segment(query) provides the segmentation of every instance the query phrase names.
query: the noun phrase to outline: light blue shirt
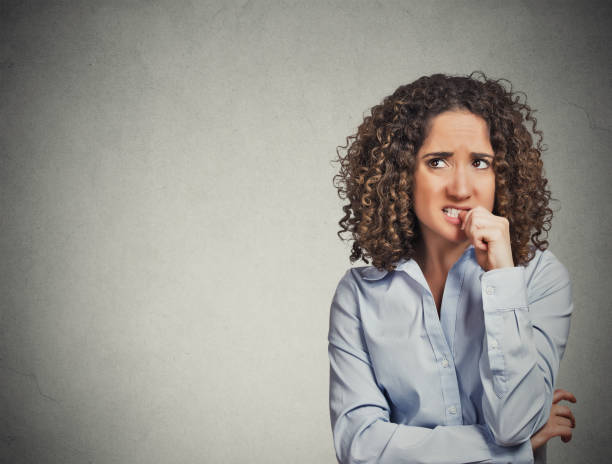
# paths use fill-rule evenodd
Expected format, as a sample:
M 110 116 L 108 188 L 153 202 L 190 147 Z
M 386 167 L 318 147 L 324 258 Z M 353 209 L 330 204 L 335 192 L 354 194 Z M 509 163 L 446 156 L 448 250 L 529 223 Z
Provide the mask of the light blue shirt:
M 568 271 L 549 250 L 538 251 L 528 265 L 484 271 L 475 260 L 474 248 L 470 245 L 448 273 L 439 316 L 427 282 L 415 260 L 400 260 L 394 272 L 379 271 L 373 266 L 350 268 L 339 282 L 331 305 L 329 334 L 330 384 L 329 398 L 333 441 L 338 460 L 343 464 L 366 463 L 533 463 L 530 439 L 548 420 L 557 373 L 567 342 L 573 305 Z

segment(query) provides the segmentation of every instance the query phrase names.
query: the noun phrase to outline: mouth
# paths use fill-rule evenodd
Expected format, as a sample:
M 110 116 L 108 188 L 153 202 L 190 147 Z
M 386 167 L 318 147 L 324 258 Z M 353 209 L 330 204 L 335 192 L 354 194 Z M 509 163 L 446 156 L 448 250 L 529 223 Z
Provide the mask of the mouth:
M 461 210 L 453 208 L 443 208 L 442 210 L 444 214 L 448 216 L 453 218 L 457 218 L 459 217 L 459 213 Z

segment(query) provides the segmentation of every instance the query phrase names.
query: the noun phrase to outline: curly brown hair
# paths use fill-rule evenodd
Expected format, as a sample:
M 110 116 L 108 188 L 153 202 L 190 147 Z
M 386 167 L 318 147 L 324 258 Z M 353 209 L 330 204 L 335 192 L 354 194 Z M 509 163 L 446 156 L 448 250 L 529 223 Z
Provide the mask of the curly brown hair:
M 416 155 L 426 137 L 431 119 L 440 113 L 451 110 L 466 110 L 483 118 L 487 123 L 494 152 L 493 168 L 495 173 L 495 202 L 493 214 L 506 217 L 510 225 L 510 235 L 513 258 L 516 265 L 526 265 L 535 255 L 535 249 L 546 250 L 553 212 L 548 206 L 551 196 L 543 171 L 542 152 L 542 132 L 536 128 L 537 121 L 522 92 L 513 92 L 511 83 L 507 79 L 490 80 L 481 70 L 466 76 L 451 76 L 443 74 L 424 76 L 409 84 L 400 86 L 394 93 L 372 108 L 370 115 L 365 116 L 356 133 L 346 138 L 346 145 L 337 147 L 338 158 L 333 161 L 340 163 L 340 171 L 332 178 L 339 197 L 350 202 L 342 207 L 345 214 L 339 222 L 341 229 L 337 234 L 343 241 L 342 233 L 349 232 L 353 243 L 350 261 L 371 259 L 376 268 L 392 271 L 400 258 L 413 258 L 419 234 L 418 221 L 413 210 L 413 175 L 416 164 Z M 527 121 L 532 123 L 531 134 L 526 126 Z M 532 134 L 539 137 L 535 145 Z

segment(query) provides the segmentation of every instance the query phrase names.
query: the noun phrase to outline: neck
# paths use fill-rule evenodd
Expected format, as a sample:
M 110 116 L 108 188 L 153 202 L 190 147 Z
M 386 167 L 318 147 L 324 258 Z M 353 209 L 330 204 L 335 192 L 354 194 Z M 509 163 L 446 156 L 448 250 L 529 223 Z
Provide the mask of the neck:
M 417 244 L 414 259 L 419 265 L 425 277 L 436 275 L 442 275 L 446 276 L 452 267 L 462 255 L 469 246 L 469 241 L 458 243 L 442 242 L 429 239 L 421 236 Z

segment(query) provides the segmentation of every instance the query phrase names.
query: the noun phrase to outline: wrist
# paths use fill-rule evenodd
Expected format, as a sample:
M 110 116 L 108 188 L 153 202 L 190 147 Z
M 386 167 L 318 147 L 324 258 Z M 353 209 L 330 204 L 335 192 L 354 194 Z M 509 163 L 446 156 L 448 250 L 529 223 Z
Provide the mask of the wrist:
M 510 263 L 507 263 L 496 265 L 491 266 L 489 269 L 485 269 L 485 271 L 489 271 L 498 269 L 511 268 L 515 267 L 513 262 L 508 262 Z
M 487 270 L 501 269 L 504 268 L 510 268 L 515 267 L 515 265 L 513 259 L 511 255 L 507 256 L 504 257 L 504 258 L 491 262 L 491 268 Z

